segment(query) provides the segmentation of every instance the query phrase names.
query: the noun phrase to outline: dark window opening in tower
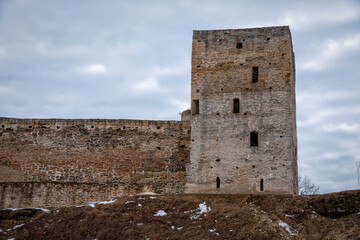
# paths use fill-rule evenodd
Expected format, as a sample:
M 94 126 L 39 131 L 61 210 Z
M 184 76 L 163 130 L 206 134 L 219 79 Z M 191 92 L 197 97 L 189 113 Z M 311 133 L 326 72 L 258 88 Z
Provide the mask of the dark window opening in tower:
M 252 67 L 252 83 L 257 83 L 258 81 L 258 74 L 259 68 L 257 67 Z
M 220 179 L 218 176 L 216 179 L 216 188 L 220 188 Z
M 236 46 L 237 50 L 238 49 L 244 48 L 243 47 L 242 43 L 238 42 Z
M 256 132 L 251 132 L 250 137 L 250 146 L 254 147 L 259 145 L 258 142 L 258 133 Z
M 234 100 L 233 98 L 233 113 L 239 113 L 240 108 L 239 103 L 239 99 L 235 98 Z
M 199 100 L 193 100 L 192 103 L 192 112 L 193 116 L 195 114 L 199 114 Z
M 260 182 L 260 191 L 263 191 L 264 190 L 264 186 L 263 179 L 261 179 Z

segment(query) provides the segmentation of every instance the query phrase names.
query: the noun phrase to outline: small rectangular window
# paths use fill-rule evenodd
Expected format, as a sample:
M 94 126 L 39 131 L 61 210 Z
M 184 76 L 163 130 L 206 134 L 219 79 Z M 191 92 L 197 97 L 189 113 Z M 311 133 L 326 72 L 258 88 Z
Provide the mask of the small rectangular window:
M 260 191 L 263 191 L 264 190 L 264 186 L 263 179 L 261 179 L 260 182 Z
M 252 67 L 252 83 L 257 83 L 258 81 L 258 76 L 259 68 L 257 67 Z
M 199 100 L 193 100 L 192 103 L 192 113 L 193 115 L 198 114 L 199 114 Z
M 220 188 L 220 179 L 218 176 L 216 179 L 216 188 Z
M 233 113 L 239 113 L 240 108 L 239 104 L 239 100 L 240 99 L 237 98 L 233 99 Z
M 251 132 L 250 137 L 250 146 L 254 147 L 259 145 L 258 142 L 258 133 L 256 132 Z

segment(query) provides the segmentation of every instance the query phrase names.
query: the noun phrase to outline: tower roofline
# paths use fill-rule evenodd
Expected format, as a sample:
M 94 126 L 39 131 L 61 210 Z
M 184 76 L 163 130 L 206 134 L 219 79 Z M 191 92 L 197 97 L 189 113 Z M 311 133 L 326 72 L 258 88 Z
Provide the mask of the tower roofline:
M 284 25 L 282 26 L 278 26 L 260 27 L 247 28 L 231 29 L 225 29 L 207 30 L 193 30 L 193 33 L 209 32 L 232 31 L 250 31 L 267 30 L 275 30 L 273 29 L 280 30 L 286 30 L 290 31 L 290 27 L 288 25 Z

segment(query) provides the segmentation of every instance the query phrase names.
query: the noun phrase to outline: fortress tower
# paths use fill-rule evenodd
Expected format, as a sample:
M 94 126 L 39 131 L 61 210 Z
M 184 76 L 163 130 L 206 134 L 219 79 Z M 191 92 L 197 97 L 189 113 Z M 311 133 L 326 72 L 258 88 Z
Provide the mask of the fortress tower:
M 191 108 L 191 121 L 190 162 L 187 166 L 187 178 L 185 192 L 192 193 L 278 193 L 297 194 L 298 187 L 297 180 L 297 146 L 296 123 L 295 94 L 295 65 L 289 26 L 228 30 L 194 31 L 192 47 Z

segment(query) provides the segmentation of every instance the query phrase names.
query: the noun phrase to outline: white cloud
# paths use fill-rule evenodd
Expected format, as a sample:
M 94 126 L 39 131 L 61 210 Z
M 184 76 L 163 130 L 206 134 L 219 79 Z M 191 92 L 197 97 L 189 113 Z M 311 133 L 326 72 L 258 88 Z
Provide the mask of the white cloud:
M 80 68 L 79 71 L 80 73 L 85 74 L 91 74 L 89 75 L 96 74 L 103 74 L 107 73 L 107 67 L 105 65 L 101 64 L 94 64 L 90 65 L 86 65 Z
M 324 45 L 319 47 L 321 49 L 316 55 L 316 50 L 314 50 L 314 55 L 309 58 L 304 60 L 299 63 L 298 69 L 302 70 L 319 71 L 329 68 L 333 65 L 334 60 L 338 60 L 339 57 L 343 56 L 352 52 L 360 51 L 360 33 L 358 33 L 347 37 L 343 39 L 328 39 Z
M 153 78 L 148 78 L 146 79 L 141 81 L 135 84 L 134 90 L 144 92 L 153 92 L 160 91 L 161 89 L 159 85 L 157 80 Z
M 355 124 L 342 123 L 338 124 L 330 124 L 320 127 L 320 131 L 327 132 L 341 132 L 356 133 L 360 133 L 360 124 Z
M 181 111 L 183 111 L 187 109 L 189 109 L 189 103 L 186 101 L 181 101 L 177 99 L 171 99 L 170 102 L 171 106 L 172 105 Z
M 360 9 L 358 5 L 346 3 L 326 4 L 326 3 L 319 5 L 314 5 L 314 2 L 309 1 L 307 6 L 302 1 L 300 6 L 299 4 L 295 10 L 285 12 L 277 22 L 281 25 L 289 25 L 293 29 L 297 30 L 301 30 L 309 28 L 320 27 L 326 24 L 340 24 L 355 21 L 360 18 Z

